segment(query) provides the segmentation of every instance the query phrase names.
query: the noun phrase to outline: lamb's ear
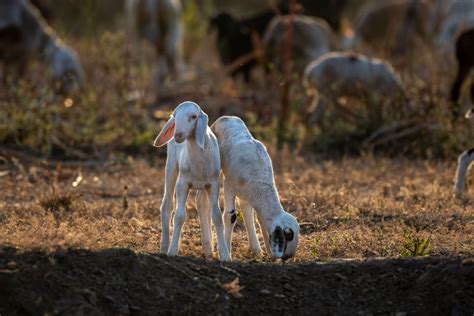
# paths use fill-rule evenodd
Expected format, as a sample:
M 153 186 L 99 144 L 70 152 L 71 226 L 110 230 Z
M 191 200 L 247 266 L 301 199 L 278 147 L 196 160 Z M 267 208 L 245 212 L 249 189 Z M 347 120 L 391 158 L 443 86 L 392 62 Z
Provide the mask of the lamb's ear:
M 208 124 L 208 116 L 206 113 L 202 112 L 201 113 L 196 123 L 195 134 L 195 138 L 198 145 L 201 149 L 204 149 L 207 130 Z
M 175 125 L 175 120 L 174 116 L 171 116 L 169 120 L 167 121 L 162 129 L 156 138 L 153 145 L 156 147 L 160 147 L 166 144 L 172 139 L 174 135 Z

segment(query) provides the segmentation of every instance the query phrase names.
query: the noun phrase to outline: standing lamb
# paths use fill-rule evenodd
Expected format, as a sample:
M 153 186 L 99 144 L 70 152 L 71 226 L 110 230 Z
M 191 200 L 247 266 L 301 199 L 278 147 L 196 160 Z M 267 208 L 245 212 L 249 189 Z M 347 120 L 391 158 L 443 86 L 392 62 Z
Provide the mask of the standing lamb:
M 200 220 L 203 250 L 206 257 L 212 257 L 212 239 L 210 223 L 211 215 L 217 235 L 218 248 L 220 260 L 225 261 L 230 261 L 231 257 L 224 238 L 224 228 L 218 198 L 220 186 L 219 178 L 221 165 L 218 142 L 208 125 L 208 117 L 195 102 L 187 102 L 180 103 L 155 140 L 153 145 L 158 147 L 168 143 L 167 158 L 165 170 L 165 186 L 164 195 L 161 207 L 162 231 L 160 251 L 171 256 L 177 255 L 179 250 L 181 229 L 186 217 L 186 201 L 190 189 L 200 190 L 197 199 L 197 209 Z M 170 217 L 173 206 L 175 191 L 176 190 L 177 205 L 174 216 L 173 230 L 171 247 L 169 243 L 170 225 Z
M 321 19 L 300 15 L 289 16 L 289 15 L 276 17 L 272 20 L 265 33 L 264 38 L 265 51 L 267 62 L 274 64 L 282 72 L 283 58 L 287 40 L 291 40 L 292 52 L 293 68 L 296 72 L 301 74 L 309 62 L 334 49 L 336 40 L 332 30 L 325 20 Z M 292 39 L 287 39 L 287 31 L 290 23 L 292 23 L 293 31 Z
M 0 62 L 2 63 L 4 70 L 16 70 L 16 72 L 22 74 L 31 59 L 35 58 L 43 60 L 47 63 L 52 74 L 53 79 L 58 85 L 56 91 L 63 93 L 70 93 L 80 88 L 83 83 L 84 75 L 82 67 L 75 52 L 64 44 L 51 27 L 44 20 L 36 7 L 26 0 L 2 0 L 0 3 Z
M 328 104 L 336 104 L 339 97 L 347 97 L 363 99 L 368 97 L 375 98 L 380 102 L 375 102 L 376 105 L 382 102 L 389 101 L 392 103 L 400 102 L 406 105 L 407 99 L 403 83 L 391 65 L 387 62 L 377 59 L 369 59 L 368 57 L 358 54 L 342 52 L 335 52 L 326 54 L 309 64 L 305 69 L 304 80 L 308 95 L 311 99 L 311 103 L 308 110 L 311 114 L 308 122 L 320 122 L 322 116 Z
M 457 115 L 459 111 L 459 106 L 457 103 L 459 99 L 463 83 L 470 73 L 472 68 L 474 67 L 474 29 L 469 29 L 461 34 L 456 41 L 456 53 L 455 53 L 458 66 L 458 70 L 456 78 L 452 85 L 451 92 L 451 100 L 453 104 L 453 114 Z M 470 89 L 471 102 L 474 102 L 474 82 L 472 82 Z
M 250 250 L 257 253 L 261 251 L 255 231 L 254 220 L 254 208 L 262 231 L 267 252 L 275 257 L 285 260 L 294 256 L 296 252 L 299 235 L 299 226 L 295 217 L 283 210 L 275 184 L 271 159 L 264 145 L 253 138 L 243 121 L 237 117 L 224 116 L 218 119 L 211 127 L 219 142 L 222 165 L 222 170 L 224 175 L 225 209 L 224 213 L 225 235 L 227 246 L 231 250 L 232 231 L 236 220 L 235 205 L 235 198 L 239 197 L 249 238 Z
M 127 20 L 130 33 L 137 35 L 149 41 L 155 46 L 157 57 L 157 69 L 154 76 L 154 84 L 157 89 L 167 78 L 176 79 L 178 75 L 178 66 L 181 56 L 181 27 L 180 23 L 181 7 L 179 0 L 127 0 L 126 4 Z

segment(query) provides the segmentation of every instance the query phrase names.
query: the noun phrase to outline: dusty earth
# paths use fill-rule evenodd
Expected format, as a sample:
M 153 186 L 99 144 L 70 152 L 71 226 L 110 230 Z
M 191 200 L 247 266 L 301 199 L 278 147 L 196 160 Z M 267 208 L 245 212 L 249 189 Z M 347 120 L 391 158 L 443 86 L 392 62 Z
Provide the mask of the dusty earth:
M 0 314 L 5 315 L 40 314 L 87 315 L 113 314 L 118 315 L 167 314 L 330 314 L 390 314 L 471 315 L 474 310 L 474 261 L 470 259 L 436 257 L 420 259 L 401 259 L 292 264 L 236 263 L 226 264 L 187 257 L 170 258 L 154 254 L 138 254 L 126 249 L 109 249 L 100 251 L 68 250 L 49 253 L 31 251 L 23 252 L 10 248 L 2 248 L 0 262 Z M 232 283 L 237 277 L 239 282 Z

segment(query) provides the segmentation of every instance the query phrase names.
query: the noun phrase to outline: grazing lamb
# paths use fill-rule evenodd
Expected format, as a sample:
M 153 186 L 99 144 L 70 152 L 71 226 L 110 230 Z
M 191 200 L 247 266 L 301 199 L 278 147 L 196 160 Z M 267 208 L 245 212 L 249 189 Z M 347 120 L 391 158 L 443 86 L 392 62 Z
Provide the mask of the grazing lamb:
M 78 89 L 82 85 L 84 76 L 82 68 L 74 51 L 66 46 L 44 20 L 37 9 L 26 0 L 2 0 L 0 3 L 0 61 L 6 71 L 14 69 L 18 73 L 22 74 L 30 59 L 37 58 L 44 60 L 48 65 L 54 80 L 59 84 L 57 88 L 58 92 L 68 93 Z
M 390 53 L 395 54 L 404 53 L 405 51 L 421 41 L 427 43 L 431 36 L 430 23 L 430 5 L 427 1 L 413 0 L 388 0 L 384 1 L 379 1 L 365 5 L 360 9 L 355 19 L 354 27 L 354 36 L 344 44 L 348 47 L 354 47 L 362 43 L 375 50 L 385 50 Z
M 154 76 L 154 84 L 157 89 L 167 78 L 176 79 L 178 75 L 178 66 L 181 56 L 181 27 L 180 23 L 181 7 L 179 0 L 127 0 L 126 4 L 127 20 L 129 32 L 145 39 L 152 43 L 156 49 L 158 67 Z
M 186 201 L 190 189 L 195 189 L 200 191 L 197 197 L 197 209 L 200 220 L 203 250 L 206 257 L 212 257 L 212 239 L 210 223 L 211 216 L 216 230 L 219 255 L 221 261 L 230 261 L 231 257 L 224 238 L 224 228 L 218 198 L 220 186 L 219 176 L 221 166 L 218 142 L 208 125 L 208 117 L 196 103 L 187 101 L 180 104 L 175 110 L 154 141 L 154 146 L 158 147 L 168 143 L 167 158 L 165 170 L 165 186 L 164 195 L 161 207 L 162 233 L 160 251 L 171 256 L 177 255 L 179 250 L 181 230 L 186 216 Z M 170 217 L 173 206 L 175 191 L 176 190 L 177 205 L 174 216 L 172 241 L 169 245 L 169 235 Z
M 462 198 L 462 192 L 464 187 L 465 177 L 470 165 L 474 160 L 474 148 L 472 148 L 463 152 L 458 158 L 458 164 L 455 176 L 454 193 L 454 198 Z M 474 108 L 471 108 L 466 114 L 466 118 L 471 120 L 474 119 Z
M 253 138 L 243 121 L 237 117 L 224 116 L 218 119 L 211 127 L 219 142 L 223 173 L 225 178 L 224 182 L 225 206 L 224 217 L 226 242 L 229 249 L 231 249 L 232 230 L 236 220 L 235 205 L 235 198 L 239 197 L 249 238 L 251 251 L 258 253 L 261 251 L 255 232 L 253 208 L 255 209 L 264 239 L 267 252 L 275 257 L 285 260 L 294 256 L 297 248 L 299 233 L 299 226 L 295 217 L 283 210 L 275 184 L 271 159 L 263 144 Z
M 305 69 L 304 80 L 308 95 L 312 98 L 312 102 L 309 108 L 310 115 L 309 122 L 319 122 L 328 104 L 336 104 L 338 97 L 345 97 L 362 98 L 370 96 L 377 97 L 380 102 L 385 100 L 406 102 L 405 89 L 403 83 L 390 64 L 384 61 L 377 59 L 370 59 L 363 55 L 351 53 L 339 52 L 335 52 L 326 54 L 309 64 Z
M 460 95 L 461 88 L 465 80 L 468 76 L 471 70 L 474 66 L 474 29 L 469 29 L 461 34 L 456 41 L 456 58 L 458 65 L 458 70 L 456 78 L 452 86 L 451 91 L 451 100 L 453 103 L 453 114 L 456 116 L 459 110 L 457 102 L 458 102 Z M 470 89 L 471 102 L 474 102 L 474 82 L 472 82 Z
M 336 41 L 335 36 L 329 25 L 324 20 L 301 15 L 290 16 L 288 15 L 274 18 L 266 30 L 264 37 L 265 53 L 267 62 L 274 64 L 282 72 L 283 59 L 287 40 L 287 29 L 292 20 L 293 28 L 293 36 L 291 40 L 292 48 L 292 59 L 294 62 L 293 69 L 297 72 L 301 74 L 309 62 L 334 49 Z

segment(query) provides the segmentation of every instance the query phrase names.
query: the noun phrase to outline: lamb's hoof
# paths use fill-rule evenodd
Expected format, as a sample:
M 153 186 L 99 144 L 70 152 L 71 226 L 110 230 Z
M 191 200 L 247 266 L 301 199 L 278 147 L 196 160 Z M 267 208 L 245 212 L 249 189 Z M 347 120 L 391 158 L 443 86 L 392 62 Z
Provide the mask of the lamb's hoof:
M 462 200 L 463 198 L 462 192 L 458 191 L 454 191 L 453 196 L 454 199 L 458 200 Z
M 249 253 L 252 255 L 260 257 L 264 254 L 262 254 L 262 250 L 261 248 L 257 248 L 253 249 L 254 248 L 249 248 Z
M 219 258 L 221 262 L 231 262 L 232 260 L 230 255 L 225 256 L 221 256 L 220 254 L 220 258 Z

